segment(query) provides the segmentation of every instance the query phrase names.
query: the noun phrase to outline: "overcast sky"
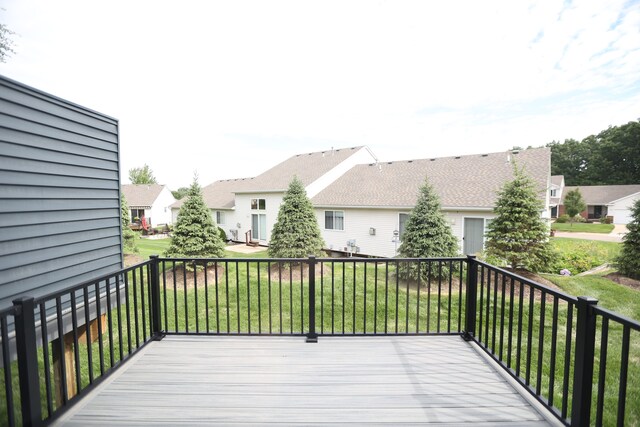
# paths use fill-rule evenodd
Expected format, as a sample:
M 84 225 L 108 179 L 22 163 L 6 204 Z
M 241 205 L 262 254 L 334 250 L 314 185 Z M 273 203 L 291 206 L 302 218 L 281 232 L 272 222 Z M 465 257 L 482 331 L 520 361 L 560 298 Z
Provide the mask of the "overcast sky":
M 16 54 L 0 67 L 0 74 L 119 119 L 122 179 L 127 182 L 129 168 L 149 164 L 159 182 L 173 189 L 190 184 L 196 169 L 203 185 L 221 179 L 254 176 L 295 154 L 365 144 L 383 161 L 501 151 L 515 146 L 541 146 L 553 140 L 576 139 L 640 118 L 640 2 L 611 0 L 551 1 L 316 1 L 102 1 L 0 0 L 0 21 L 18 34 L 14 36 Z

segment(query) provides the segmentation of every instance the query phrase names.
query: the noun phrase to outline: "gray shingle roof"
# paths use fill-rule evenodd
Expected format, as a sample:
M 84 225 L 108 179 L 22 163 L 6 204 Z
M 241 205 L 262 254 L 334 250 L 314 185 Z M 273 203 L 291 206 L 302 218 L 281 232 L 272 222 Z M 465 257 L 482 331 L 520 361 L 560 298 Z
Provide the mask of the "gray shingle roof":
M 552 175 L 551 178 L 551 184 L 559 187 L 562 183 L 562 181 L 564 177 L 563 175 Z
M 250 186 L 254 178 L 240 178 L 236 179 L 220 180 L 202 188 L 203 198 L 208 208 L 213 209 L 232 209 L 235 204 L 235 195 L 234 193 Z M 186 197 L 171 204 L 171 208 L 180 208 L 186 200 Z
M 244 189 L 236 191 L 240 192 L 283 191 L 287 189 L 292 178 L 296 175 L 306 187 L 325 174 L 352 155 L 365 147 L 353 147 L 309 153 L 295 155 L 254 178 L 251 183 Z
M 533 178 L 540 191 L 540 198 L 544 198 L 547 190 L 550 171 L 550 148 L 538 148 L 525 150 L 518 153 L 502 152 L 479 155 L 388 162 L 360 165 L 354 167 L 312 199 L 313 204 L 318 206 L 385 207 L 413 207 L 417 199 L 418 192 L 426 177 L 439 195 L 443 207 L 478 208 L 491 208 L 495 206 L 496 194 L 503 184 L 513 178 L 513 165 L 508 159 L 513 160 Z
M 604 205 L 624 197 L 640 192 L 640 185 L 602 185 L 600 186 L 565 186 L 563 193 L 563 201 L 567 193 L 578 188 L 584 199 L 586 204 L 591 205 Z
M 126 185 L 122 185 L 122 191 L 130 208 L 144 208 L 149 209 L 157 198 L 165 186 L 158 184 L 128 184 Z

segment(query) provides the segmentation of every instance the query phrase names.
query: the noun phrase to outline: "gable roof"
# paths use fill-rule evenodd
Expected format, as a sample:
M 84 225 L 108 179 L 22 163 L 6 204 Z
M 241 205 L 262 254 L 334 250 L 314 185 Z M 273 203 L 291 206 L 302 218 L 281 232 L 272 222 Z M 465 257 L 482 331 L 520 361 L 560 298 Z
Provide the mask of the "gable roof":
M 365 147 L 362 146 L 354 147 L 300 154 L 295 155 L 277 165 L 252 179 L 250 184 L 245 187 L 238 190 L 235 192 L 284 192 L 288 187 L 294 175 L 298 177 L 305 187 L 309 185 L 330 171 L 345 160 Z
M 165 187 L 164 185 L 156 184 L 126 184 L 122 186 L 122 192 L 126 199 L 129 208 L 144 209 L 150 209 L 153 204 Z
M 202 188 L 202 192 L 205 203 L 209 209 L 232 209 L 235 204 L 235 192 L 240 191 L 246 187 L 250 186 L 253 179 L 255 178 L 240 178 L 236 179 L 220 180 Z M 186 200 L 186 196 L 171 205 L 171 208 L 180 208 Z
M 546 196 L 550 171 L 550 149 L 545 147 L 515 152 L 508 151 L 488 154 L 387 162 L 373 164 L 357 165 L 318 194 L 311 200 L 317 206 L 372 207 L 414 207 L 420 190 L 426 176 L 437 193 L 444 208 L 493 208 L 497 199 L 497 192 L 505 182 L 513 179 L 513 160 L 531 176 L 539 189 L 541 200 Z
M 577 189 L 580 191 L 586 204 L 591 205 L 605 205 L 617 200 L 639 192 L 640 192 L 640 185 L 601 185 L 597 186 L 566 186 L 563 193 L 563 201 L 564 203 L 564 198 L 568 192 Z
M 550 182 L 552 186 L 561 187 L 564 179 L 564 176 L 562 175 L 553 175 L 551 176 L 551 180 Z

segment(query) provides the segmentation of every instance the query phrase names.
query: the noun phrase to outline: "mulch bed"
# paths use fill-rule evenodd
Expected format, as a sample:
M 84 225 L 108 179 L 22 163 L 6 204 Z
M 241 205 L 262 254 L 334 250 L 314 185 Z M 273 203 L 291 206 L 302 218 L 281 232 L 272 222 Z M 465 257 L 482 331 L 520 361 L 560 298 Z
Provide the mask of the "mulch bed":
M 185 286 L 185 265 L 178 265 L 174 268 L 168 268 L 164 273 L 160 272 L 160 281 L 162 286 L 165 279 L 167 288 L 173 288 L 174 284 L 174 276 L 177 290 L 184 290 Z M 186 269 L 186 288 L 189 289 L 193 288 L 195 283 L 197 283 L 198 287 L 205 287 L 205 270 L 203 266 L 199 266 L 194 273 L 193 267 Z M 206 281 L 209 286 L 215 286 L 216 282 L 216 269 L 217 267 L 217 272 L 218 282 L 224 276 L 225 268 L 221 265 L 219 265 L 215 268 L 213 263 L 208 263 L 206 270 Z
M 633 279 L 622 275 L 616 272 L 602 276 L 605 278 L 622 285 L 636 290 L 640 290 L 640 280 Z
M 133 254 L 125 254 L 124 257 L 124 263 L 125 267 L 129 267 L 135 265 L 144 261 L 144 258 L 139 255 Z
M 301 279 L 308 282 L 309 276 L 309 265 L 305 263 L 301 264 L 291 264 L 283 263 L 281 264 L 276 262 L 269 265 L 270 271 L 269 271 L 271 280 L 276 282 L 280 280 L 289 282 L 290 278 L 293 281 L 301 281 Z M 324 265 L 321 269 L 320 265 L 316 265 L 315 274 L 315 278 L 326 277 L 331 277 L 332 271 L 331 267 Z M 267 271 L 268 267 L 266 266 L 261 266 L 261 271 Z

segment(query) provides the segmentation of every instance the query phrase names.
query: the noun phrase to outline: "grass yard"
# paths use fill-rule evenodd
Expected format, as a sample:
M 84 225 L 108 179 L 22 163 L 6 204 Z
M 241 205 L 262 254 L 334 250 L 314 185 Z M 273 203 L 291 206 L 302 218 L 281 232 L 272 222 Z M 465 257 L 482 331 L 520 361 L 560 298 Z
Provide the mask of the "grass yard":
M 140 239 L 136 241 L 136 245 L 140 251 L 137 255 L 141 256 L 144 260 L 148 259 L 150 255 L 158 255 L 162 256 L 165 250 L 169 247 L 171 241 L 170 237 L 165 239 Z
M 552 231 L 553 230 L 564 232 L 575 232 L 598 233 L 602 233 L 606 234 L 611 232 L 614 228 L 614 224 L 587 223 L 559 223 L 555 222 L 551 224 Z

